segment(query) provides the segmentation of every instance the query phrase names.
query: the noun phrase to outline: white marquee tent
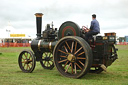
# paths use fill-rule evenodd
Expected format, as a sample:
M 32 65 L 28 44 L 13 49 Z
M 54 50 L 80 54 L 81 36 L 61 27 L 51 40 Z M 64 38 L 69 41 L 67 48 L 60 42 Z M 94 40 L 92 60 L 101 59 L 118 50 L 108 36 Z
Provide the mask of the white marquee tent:
M 24 39 L 28 39 L 32 40 L 31 36 L 30 36 L 22 31 L 19 30 L 14 28 L 14 27 L 10 25 L 10 22 L 7 27 L 6 25 L 3 29 L 0 29 L 0 43 L 4 42 L 3 43 L 6 41 L 4 40 L 11 39 L 13 40 L 14 43 L 16 39 L 22 39 L 20 40 Z M 18 34 L 23 35 L 25 36 L 11 36 L 12 34 L 15 35 L 20 35 Z

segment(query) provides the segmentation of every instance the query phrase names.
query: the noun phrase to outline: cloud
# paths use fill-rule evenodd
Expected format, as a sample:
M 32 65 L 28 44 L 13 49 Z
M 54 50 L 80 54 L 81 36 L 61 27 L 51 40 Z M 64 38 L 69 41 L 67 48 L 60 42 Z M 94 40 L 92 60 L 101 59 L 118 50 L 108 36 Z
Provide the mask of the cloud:
M 0 3 L 0 29 L 4 28 L 7 24 L 9 20 L 15 28 L 21 30 L 27 29 L 28 30 L 34 30 L 32 34 L 32 32 L 30 33 L 32 36 L 35 31 L 36 27 L 35 20 L 36 20 L 34 14 L 38 12 L 42 12 L 44 15 L 42 19 L 43 31 L 45 26 L 48 23 L 54 22 L 54 26 L 58 28 L 63 22 L 68 21 L 73 21 L 77 23 L 80 27 L 83 25 L 90 25 L 91 17 L 92 14 L 95 13 L 97 14 L 97 20 L 100 22 L 101 30 L 109 30 L 116 29 L 115 32 L 117 29 L 121 29 L 128 30 L 127 20 L 128 18 L 128 9 L 127 11 L 128 5 L 127 6 L 128 1 L 126 0 L 103 0 L 35 0 L 20 0 L 22 1 L 16 0 L 1 0 L 2 3 Z M 128 35 L 126 34 L 121 34 L 124 35 Z M 117 32 L 119 32 L 118 30 Z

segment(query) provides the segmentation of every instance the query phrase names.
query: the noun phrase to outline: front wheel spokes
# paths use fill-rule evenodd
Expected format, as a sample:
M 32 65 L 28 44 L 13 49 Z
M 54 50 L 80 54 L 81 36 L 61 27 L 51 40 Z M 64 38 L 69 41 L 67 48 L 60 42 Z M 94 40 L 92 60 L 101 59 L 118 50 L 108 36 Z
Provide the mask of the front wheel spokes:
M 26 70 L 28 70 L 28 65 L 26 65 Z
M 23 56 L 24 55 L 27 60 L 27 57 L 24 52 Z
M 25 64 L 26 66 L 25 62 L 23 66 L 25 69 Z
M 41 66 L 45 69 L 51 69 L 49 70 L 53 69 L 54 65 L 53 58 L 53 56 L 51 52 L 45 52 L 43 53 L 42 54 L 42 61 L 40 61 Z
M 30 69 L 29 63 L 28 65 L 29 69 Z
M 22 65 L 25 70 L 27 70 L 31 69 L 29 65 L 29 64 L 33 61 L 29 59 L 31 59 L 31 55 L 27 52 L 25 52 L 22 56 L 21 61 Z M 25 57 L 25 58 L 24 59 L 24 57 Z
M 51 65 L 49 61 L 48 60 L 48 64 Z
M 27 60 L 22 57 L 22 60 L 26 61 L 24 60 Z

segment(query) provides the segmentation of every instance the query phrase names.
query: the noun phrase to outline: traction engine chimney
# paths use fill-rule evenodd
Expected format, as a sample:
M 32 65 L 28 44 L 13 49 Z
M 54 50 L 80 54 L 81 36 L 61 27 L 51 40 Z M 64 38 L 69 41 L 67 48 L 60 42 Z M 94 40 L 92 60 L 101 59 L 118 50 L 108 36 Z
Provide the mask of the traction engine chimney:
M 35 14 L 36 18 L 36 24 L 37 32 L 36 36 L 37 34 L 37 39 L 40 39 L 41 37 L 42 24 L 42 18 L 43 14 L 41 13 L 37 13 Z

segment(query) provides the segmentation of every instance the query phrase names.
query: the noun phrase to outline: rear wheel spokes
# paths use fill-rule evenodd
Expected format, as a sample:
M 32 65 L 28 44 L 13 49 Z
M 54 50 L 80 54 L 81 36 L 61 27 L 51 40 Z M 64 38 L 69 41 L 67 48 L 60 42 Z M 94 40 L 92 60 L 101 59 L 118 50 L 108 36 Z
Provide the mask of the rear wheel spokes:
M 78 56 L 79 56 L 85 53 L 86 52 L 82 52 L 77 55 Z
M 61 50 L 57 50 L 64 54 L 68 54 L 67 53 Z
M 66 61 L 66 63 L 64 63 L 64 67 L 62 63 L 63 69 L 64 69 L 64 71 L 70 73 L 70 74 L 74 74 L 74 73 L 76 74 L 82 71 L 83 70 L 84 64 L 81 62 L 82 63 L 82 66 L 80 66 L 80 64 L 77 63 L 74 63 L 74 66 L 72 62 L 69 63 L 69 61 Z M 68 63 L 69 63 L 69 64 Z
M 67 61 L 67 59 L 65 59 L 63 60 L 57 62 L 60 63 Z
M 68 53 L 68 51 L 65 45 L 64 44 L 64 48 L 67 53 Z
M 80 64 L 84 66 L 84 65 L 80 60 L 79 62 Z
M 75 63 L 76 67 L 77 65 L 79 69 L 82 70 L 82 68 L 79 64 Z
M 65 67 L 68 63 L 70 61 L 66 61 L 66 63 L 65 63 L 63 68 L 65 68 Z
M 71 62 L 71 67 L 72 75 L 74 73 L 73 68 L 73 64 Z
M 72 42 L 71 53 L 73 52 L 74 42 Z
M 74 66 L 75 70 L 75 75 L 77 73 L 76 68 L 76 64 L 74 64 L 75 68 Z
M 74 52 L 76 52 L 77 46 L 77 41 L 75 44 L 75 48 Z
M 66 69 L 65 72 L 67 72 L 71 64 L 71 62 Z
M 58 53 L 58 58 L 59 58 L 58 62 L 65 73 L 72 74 L 77 74 L 81 72 L 83 70 L 85 61 L 86 60 L 85 55 L 85 53 L 81 45 L 78 43 L 74 41 L 66 41 L 62 44 L 61 45 L 57 53 Z M 78 48 L 79 46 L 79 50 Z M 72 56 L 74 57 L 71 57 Z M 81 57 L 78 57 L 79 56 Z
M 85 60 L 87 58 L 81 57 L 77 57 L 77 59 L 84 59 Z
M 71 50 L 68 43 L 66 42 L 65 42 L 67 46 L 69 49 L 70 50 Z

